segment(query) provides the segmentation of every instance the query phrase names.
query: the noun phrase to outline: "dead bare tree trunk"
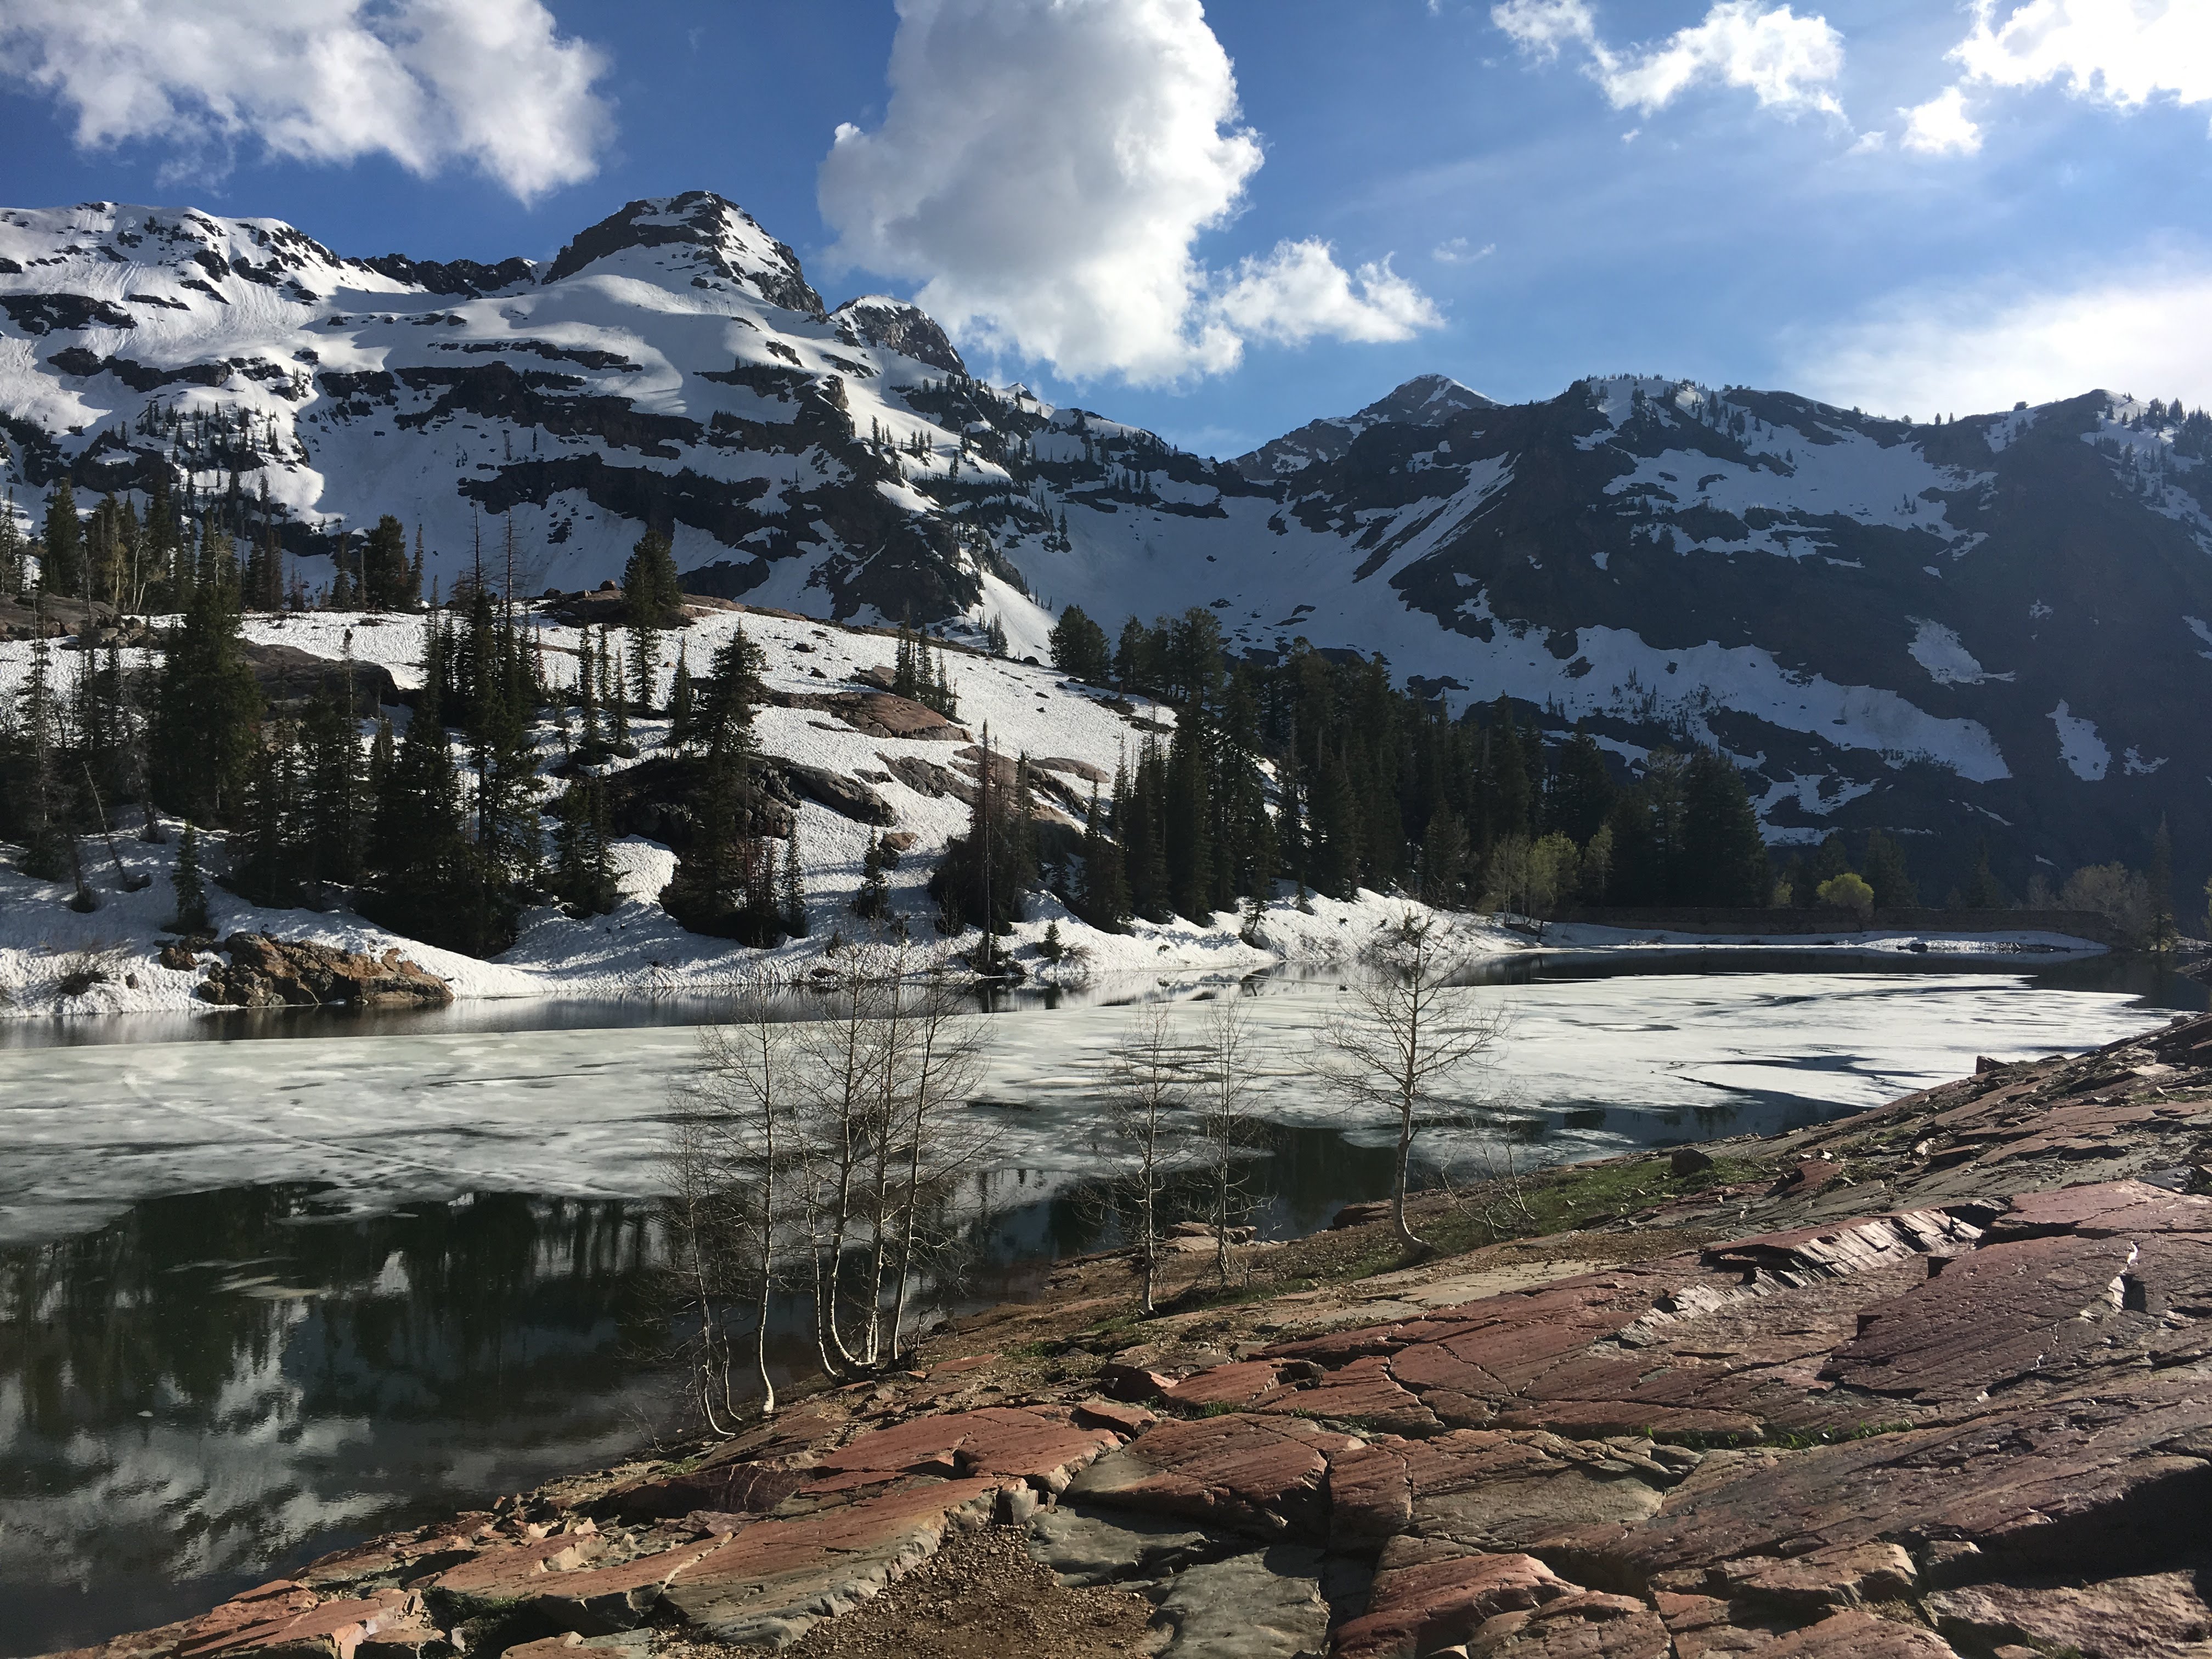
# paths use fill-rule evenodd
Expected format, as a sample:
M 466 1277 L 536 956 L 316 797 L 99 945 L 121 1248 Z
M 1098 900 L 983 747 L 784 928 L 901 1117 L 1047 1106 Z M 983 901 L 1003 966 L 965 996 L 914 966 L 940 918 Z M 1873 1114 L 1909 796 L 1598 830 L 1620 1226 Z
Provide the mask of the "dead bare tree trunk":
M 890 1328 L 890 1360 L 898 1361 L 921 1253 L 925 1245 L 921 1227 L 925 1209 L 987 1158 L 998 1136 L 995 1129 L 962 1115 L 967 1099 L 979 1081 L 989 1027 L 984 1018 L 966 1010 L 941 953 L 925 969 L 914 990 L 899 1124 L 906 1158 L 896 1280 Z
M 1161 1253 L 1161 1206 L 1171 1179 L 1188 1162 L 1190 1137 L 1182 1063 L 1169 1008 L 1156 1003 L 1141 1011 L 1136 1026 L 1120 1042 L 1110 1057 L 1108 1121 L 1126 1163 L 1116 1182 L 1128 1206 L 1133 1243 L 1140 1277 L 1140 1314 L 1148 1317 L 1156 1313 L 1155 1293 Z
M 1504 1021 L 1499 1011 L 1477 1003 L 1472 992 L 1449 983 L 1457 962 L 1435 919 L 1409 912 L 1384 926 L 1359 957 L 1361 971 L 1348 988 L 1349 1006 L 1331 1017 L 1325 1030 L 1318 1074 L 1325 1087 L 1358 1109 L 1389 1113 L 1397 1121 L 1392 1200 L 1393 1228 L 1409 1250 L 1428 1249 L 1405 1218 L 1410 1161 L 1419 1114 L 1473 1063 L 1495 1052 L 1504 1039 Z
M 1215 1267 L 1218 1282 L 1225 1287 L 1231 1280 L 1228 1232 L 1244 1198 L 1243 1156 L 1253 1142 L 1255 1125 L 1249 1109 L 1251 1069 L 1256 1058 L 1249 1015 L 1238 994 L 1229 994 L 1211 1004 L 1202 1030 L 1204 1079 L 1201 1108 L 1202 1153 L 1207 1182 L 1209 1219 L 1215 1233 Z

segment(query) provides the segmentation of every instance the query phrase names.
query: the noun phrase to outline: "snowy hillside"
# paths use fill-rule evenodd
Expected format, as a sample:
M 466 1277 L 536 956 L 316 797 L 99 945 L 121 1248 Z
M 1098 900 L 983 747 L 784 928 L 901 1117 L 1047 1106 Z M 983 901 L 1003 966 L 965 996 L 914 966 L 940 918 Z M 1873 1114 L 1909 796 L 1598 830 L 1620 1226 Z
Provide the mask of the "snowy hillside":
M 2195 719 L 2212 647 L 2212 523 L 2203 431 L 2102 392 L 2044 408 L 1917 427 L 1771 393 L 1632 376 L 1586 380 L 1546 402 L 1506 407 L 1441 376 L 1422 376 L 1352 416 L 1313 422 L 1231 464 L 1194 457 L 1142 430 L 971 379 L 944 331 L 910 305 L 874 295 L 827 310 L 791 252 L 731 202 L 697 192 L 635 204 L 580 233 L 545 267 L 343 258 L 283 223 L 115 204 L 0 213 L 0 417 L 19 511 L 71 472 L 81 492 L 143 489 L 164 471 L 205 495 L 267 485 L 295 569 L 313 590 L 330 580 L 336 537 L 392 513 L 424 538 L 427 576 L 445 586 L 512 532 L 524 589 L 590 587 L 615 574 L 645 525 L 665 527 L 692 591 L 849 621 L 1002 627 L 1015 656 L 1043 659 L 1053 614 L 1076 603 L 1103 624 L 1206 606 L 1236 650 L 1279 652 L 1292 640 L 1375 653 L 1455 708 L 1509 695 L 1555 733 L 1580 720 L 1627 764 L 1659 743 L 1718 744 L 1749 769 L 1771 839 L 1804 842 L 1838 826 L 1881 825 L 1914 837 L 1937 894 L 1986 832 L 2008 884 L 2114 857 L 2141 864 L 2157 817 L 2170 818 L 2186 884 L 2212 872 L 2212 738 Z
M 715 990 L 753 974 L 780 980 L 803 975 L 839 937 L 854 943 L 882 933 L 852 914 L 871 836 L 887 833 L 906 848 L 890 878 L 893 909 L 918 940 L 934 944 L 936 906 L 925 890 L 950 838 L 966 830 L 969 811 L 961 795 L 977 774 L 973 740 L 988 735 L 995 752 L 1031 757 L 1044 806 L 1072 823 L 1098 773 L 1108 780 L 1147 736 L 1173 730 L 1173 711 L 1079 686 L 1040 667 L 959 653 L 949 657 L 963 736 L 907 739 L 872 735 L 809 702 L 870 687 L 895 661 L 896 637 L 793 617 L 724 610 L 702 615 L 678 634 L 688 662 L 702 665 L 738 626 L 763 652 L 770 704 L 758 711 L 754 731 L 761 754 L 861 782 L 890 806 L 890 825 L 866 823 L 810 799 L 796 808 L 810 933 L 769 952 L 684 932 L 657 902 L 677 863 L 669 848 L 637 835 L 617 843 L 623 898 L 611 915 L 575 920 L 550 903 L 528 913 L 516 945 L 483 962 L 387 932 L 347 909 L 265 908 L 210 884 L 209 905 L 217 937 L 252 930 L 379 955 L 394 946 L 471 997 L 577 996 Z M 178 845 L 139 841 L 135 812 L 112 841 L 86 840 L 87 872 L 100 908 L 85 915 L 69 908 L 70 883 L 39 881 L 0 866 L 0 1012 L 32 1015 L 190 1009 L 200 973 L 167 969 L 153 959 L 174 902 L 168 879 Z M 1271 907 L 1257 945 L 1240 938 L 1244 919 L 1229 911 L 1207 924 L 1134 922 L 1125 935 L 1096 932 L 1046 893 L 1005 946 L 1028 973 L 1050 982 L 1160 969 L 1248 971 L 1288 959 L 1321 963 L 1346 957 L 1406 902 L 1368 893 L 1348 903 L 1316 897 L 1304 911 L 1286 899 Z M 386 668 L 404 691 L 422 684 L 423 617 L 313 612 L 251 620 L 248 639 Z M 609 767 L 612 778 L 666 751 L 667 720 L 632 716 L 636 758 Z M 0 702 L 17 697 L 29 668 L 29 643 L 0 641 Z M 538 617 L 532 624 L 549 661 L 576 649 L 581 630 Z M 1457 924 L 1480 949 L 1517 949 L 1522 941 L 1502 927 L 1470 921 Z M 1043 962 L 1036 949 L 1054 924 L 1073 956 L 1062 964 Z M 93 965 L 106 977 L 82 995 L 62 994 L 63 978 Z M 548 768 L 560 757 L 560 738 L 550 720 L 535 729 Z M 64 686 L 93 655 L 64 650 L 54 655 Z M 657 694 L 664 704 L 673 686 L 674 640 Z M 562 785 L 548 778 L 545 832 Z M 403 727 L 409 714 L 403 705 L 384 712 Z M 221 872 L 225 859 L 211 848 L 206 861 Z

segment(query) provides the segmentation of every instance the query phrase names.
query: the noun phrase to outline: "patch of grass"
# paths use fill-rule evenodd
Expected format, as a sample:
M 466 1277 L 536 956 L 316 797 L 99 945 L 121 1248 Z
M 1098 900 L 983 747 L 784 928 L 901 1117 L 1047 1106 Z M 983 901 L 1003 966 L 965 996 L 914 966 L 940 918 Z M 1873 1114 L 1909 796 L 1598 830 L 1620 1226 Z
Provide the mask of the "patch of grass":
M 1289 1294 L 1316 1288 L 1320 1281 L 1309 1276 L 1282 1279 L 1253 1279 L 1237 1285 L 1194 1285 L 1184 1290 L 1164 1306 L 1167 1312 L 1183 1313 L 1218 1307 L 1243 1306 L 1262 1303 Z
M 1677 1177 L 1663 1158 L 1644 1160 L 1556 1168 L 1522 1178 L 1522 1206 L 1529 1224 L 1516 1236 L 1546 1236 L 1584 1226 L 1592 1222 L 1645 1209 L 1666 1200 L 1765 1178 L 1769 1173 L 1764 1166 L 1747 1159 L 1723 1158 L 1692 1174 Z

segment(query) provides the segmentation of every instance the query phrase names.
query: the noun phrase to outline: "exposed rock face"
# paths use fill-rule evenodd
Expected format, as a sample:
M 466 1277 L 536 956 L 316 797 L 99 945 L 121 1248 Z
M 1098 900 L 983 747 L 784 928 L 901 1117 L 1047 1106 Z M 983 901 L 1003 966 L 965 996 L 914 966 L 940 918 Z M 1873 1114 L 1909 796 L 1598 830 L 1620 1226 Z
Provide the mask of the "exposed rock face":
M 99 1659 L 389 1653 L 438 1641 L 492 1655 L 568 1632 L 594 1642 L 644 1631 L 769 1647 L 861 1603 L 970 1526 L 1020 1527 L 1032 1559 L 1070 1586 L 1121 1585 L 1151 1601 L 1162 1657 L 1568 1659 L 2005 1659 L 2203 1655 L 2212 1633 L 2212 1198 L 2183 1192 L 2212 1132 L 2212 1017 L 2074 1061 L 2002 1067 L 1762 1148 L 1767 1169 L 1577 1235 L 1574 1256 L 1513 1263 L 1510 1243 L 1414 1279 L 1388 1273 L 1304 1329 L 1290 1295 L 1263 1315 L 1276 1340 L 1176 1352 L 1170 1328 L 1068 1382 L 1011 1397 L 993 1355 L 968 1355 L 886 1384 L 826 1395 L 683 1468 L 629 1479 L 568 1504 L 541 1504 L 374 1541 L 180 1626 L 107 1644 Z M 1686 1211 L 1748 1225 L 1684 1232 Z
M 380 664 L 358 660 L 344 664 L 289 645 L 247 642 L 241 648 L 245 659 L 270 703 L 297 709 L 315 699 L 335 693 L 345 696 L 356 718 L 373 718 L 380 706 L 397 705 L 403 700 L 392 675 Z
M 779 763 L 780 770 L 797 793 L 857 823 L 885 827 L 894 823 L 896 816 L 887 800 L 866 785 L 827 769 L 787 760 Z
M 216 965 L 196 991 L 201 1000 L 219 1005 L 244 1007 L 305 1006 L 444 1006 L 453 1000 L 448 983 L 388 949 L 380 959 L 319 944 L 283 941 L 264 934 L 234 934 L 219 947 L 232 958 L 229 966 Z
M 965 363 L 939 325 L 916 307 L 887 296 L 868 295 L 847 301 L 830 314 L 830 319 L 858 343 L 891 350 L 915 361 L 957 375 L 967 374 Z

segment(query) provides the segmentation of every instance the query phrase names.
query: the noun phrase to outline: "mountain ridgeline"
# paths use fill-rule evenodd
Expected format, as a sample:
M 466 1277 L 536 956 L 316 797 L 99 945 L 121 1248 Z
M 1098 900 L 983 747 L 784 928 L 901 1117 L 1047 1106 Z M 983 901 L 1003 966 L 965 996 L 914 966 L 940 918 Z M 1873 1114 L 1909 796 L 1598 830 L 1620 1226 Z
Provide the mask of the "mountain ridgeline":
M 1279 674 L 1301 650 L 1384 660 L 1393 683 L 1497 729 L 1503 697 L 1548 773 L 1578 730 L 1624 783 L 1659 749 L 1733 758 L 1771 842 L 1809 845 L 1838 829 L 1886 831 L 1930 901 L 1973 879 L 2019 895 L 2089 863 L 2147 864 L 2162 817 L 2185 890 L 2212 874 L 2212 733 L 2197 716 L 2212 659 L 2212 422 L 2163 401 L 2102 391 L 2039 407 L 1913 424 L 1777 393 L 1633 375 L 1586 378 L 1547 402 L 1504 406 L 1440 376 L 1417 379 L 1352 416 L 1313 422 L 1234 461 L 1197 457 L 1144 430 L 973 377 L 944 330 L 909 304 L 872 295 L 827 308 L 792 252 L 730 201 L 696 192 L 635 204 L 576 235 L 549 265 L 343 258 L 283 222 L 106 204 L 0 214 L 0 422 L 17 524 L 45 538 L 64 483 L 88 519 L 62 581 L 132 612 L 161 602 L 161 562 L 146 554 L 157 492 L 194 541 L 212 524 L 258 552 L 264 596 L 295 604 L 370 581 L 362 553 L 384 518 L 378 582 L 450 593 L 489 548 L 514 545 L 517 587 L 580 589 L 617 576 L 643 531 L 664 532 L 688 590 L 848 622 L 912 622 L 1040 659 L 1069 606 L 1104 624 L 1208 613 L 1231 659 Z

